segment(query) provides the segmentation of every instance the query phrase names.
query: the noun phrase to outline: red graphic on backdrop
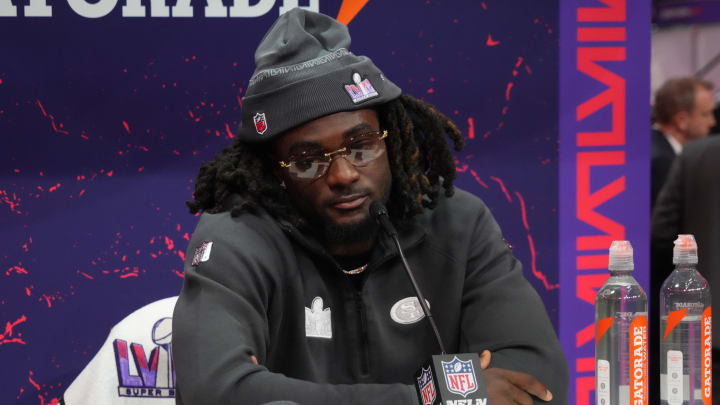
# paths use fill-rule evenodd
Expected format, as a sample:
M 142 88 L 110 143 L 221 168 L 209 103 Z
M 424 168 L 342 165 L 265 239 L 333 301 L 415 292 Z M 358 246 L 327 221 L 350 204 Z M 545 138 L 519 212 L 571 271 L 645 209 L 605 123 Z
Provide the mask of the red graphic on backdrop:
M 20 318 L 13 322 L 7 322 L 5 326 L 4 332 L 0 336 L 0 346 L 4 344 L 13 343 L 17 343 L 25 345 L 27 343 L 19 337 L 22 335 L 18 333 L 14 334 L 18 337 L 13 337 L 14 329 L 17 326 L 27 321 L 27 317 L 23 314 Z
M 502 180 L 496 177 L 490 175 L 490 179 L 498 183 L 502 191 L 509 203 L 512 203 L 512 199 L 508 192 L 508 191 L 504 184 Z
M 535 249 L 534 239 L 530 231 L 530 227 L 527 218 L 527 214 L 526 205 L 521 193 L 514 191 L 515 194 L 520 204 L 520 208 L 523 225 L 524 225 L 528 242 L 528 246 L 531 256 L 531 269 L 533 276 L 542 282 L 545 289 L 549 291 L 559 288 L 559 283 L 552 284 L 548 282 L 547 275 L 537 268 L 537 253 Z M 501 179 L 494 176 L 490 176 L 490 179 L 496 182 L 499 186 L 508 203 L 512 204 L 513 200 L 510 195 L 504 183 Z M 470 171 L 475 180 L 484 188 L 488 189 L 488 186 L 472 168 Z M 462 167 L 456 168 L 456 171 L 461 172 L 465 172 L 467 169 L 467 164 Z
M 11 212 L 18 214 L 21 214 L 21 211 L 16 208 L 19 208 L 21 199 L 17 197 L 16 193 L 9 194 L 6 190 L 0 190 L 0 202 L 9 206 Z
M 53 131 L 57 132 L 55 133 L 69 134 L 69 132 L 63 129 L 64 125 L 62 123 L 58 123 L 56 124 L 54 116 L 52 114 L 48 114 L 41 103 L 40 100 L 37 100 L 36 103 L 40 109 L 43 115 L 44 116 L 50 119 Z
M 38 391 L 37 397 L 39 401 L 40 405 L 58 405 L 60 402 L 58 398 L 54 397 L 48 400 L 46 397 L 50 396 L 50 395 L 47 389 L 51 390 L 56 388 L 54 384 L 49 385 L 47 384 L 41 384 L 37 382 L 33 379 L 34 371 L 30 370 L 28 373 L 28 377 L 27 379 L 31 387 Z M 25 390 L 22 386 L 16 399 L 20 399 Z M 57 387 L 58 389 L 62 387 L 62 383 L 57 383 Z
M 28 274 L 28 272 L 25 268 L 21 266 L 22 264 L 21 262 L 20 265 L 16 265 L 9 268 L 6 272 L 6 276 L 10 276 L 12 274 Z
M 507 82 L 505 86 L 505 91 L 504 96 L 505 102 L 499 110 L 501 116 L 506 116 L 510 109 L 511 93 L 515 85 L 514 81 L 522 70 L 518 70 L 524 65 L 525 71 L 528 75 L 532 75 L 532 71 L 530 67 L 522 56 L 518 56 L 516 60 L 510 74 L 514 79 Z M 498 124 L 488 125 L 492 129 L 487 129 L 483 134 L 482 139 L 486 139 L 494 132 L 499 132 L 504 126 L 503 119 L 496 123 Z M 474 122 L 469 121 L 473 118 L 468 118 L 468 122 L 471 127 L 472 131 L 468 131 L 468 139 L 475 139 L 475 127 Z
M 468 124 L 468 137 L 469 139 L 473 139 L 475 138 L 474 119 L 471 117 L 470 116 L 467 120 Z
M 527 234 L 528 243 L 531 254 L 531 269 L 533 276 L 542 281 L 543 285 L 546 290 L 553 290 L 559 288 L 559 283 L 553 284 L 549 283 L 545 274 L 537 268 L 536 260 L 537 258 L 537 253 L 535 249 L 533 237 L 530 232 L 530 228 L 527 221 L 527 213 L 524 199 L 518 191 L 514 191 L 520 202 L 523 221 Z
M 497 41 L 493 40 L 492 36 L 490 35 L 489 34 L 486 43 L 486 45 L 490 47 L 496 46 L 500 44 L 500 41 Z

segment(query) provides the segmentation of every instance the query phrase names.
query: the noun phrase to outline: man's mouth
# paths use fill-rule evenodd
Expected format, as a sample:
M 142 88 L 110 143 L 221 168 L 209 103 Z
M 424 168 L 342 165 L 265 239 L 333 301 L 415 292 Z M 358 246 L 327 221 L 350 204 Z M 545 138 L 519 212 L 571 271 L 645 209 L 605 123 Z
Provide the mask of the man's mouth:
M 330 206 L 336 209 L 341 210 L 352 210 L 357 208 L 361 206 L 368 198 L 368 196 L 364 194 L 353 194 L 337 198 L 332 200 Z

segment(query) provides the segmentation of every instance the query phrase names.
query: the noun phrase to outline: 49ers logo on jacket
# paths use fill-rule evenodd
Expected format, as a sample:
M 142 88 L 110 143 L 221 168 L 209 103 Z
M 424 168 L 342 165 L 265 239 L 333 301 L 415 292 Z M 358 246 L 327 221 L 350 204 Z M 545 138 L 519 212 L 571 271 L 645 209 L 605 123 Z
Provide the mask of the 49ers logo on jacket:
M 466 397 L 469 394 L 477 391 L 478 386 L 472 361 L 462 361 L 455 357 L 452 361 L 448 362 L 442 361 L 442 366 L 445 377 L 446 384 L 449 391 Z

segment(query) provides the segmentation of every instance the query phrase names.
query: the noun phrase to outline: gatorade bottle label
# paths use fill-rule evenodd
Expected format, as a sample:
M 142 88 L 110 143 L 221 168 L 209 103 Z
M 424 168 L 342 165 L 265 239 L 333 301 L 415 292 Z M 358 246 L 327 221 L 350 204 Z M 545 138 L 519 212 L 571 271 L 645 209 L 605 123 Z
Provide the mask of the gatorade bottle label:
M 596 401 L 597 405 L 610 405 L 610 365 L 608 360 L 597 359 L 597 394 Z
M 683 354 L 681 351 L 673 350 L 667 350 L 666 394 L 668 403 L 671 405 L 682 405 L 684 396 L 683 387 Z
M 702 321 L 702 398 L 705 405 L 711 405 L 712 401 L 712 326 L 711 307 L 707 307 L 703 312 Z
M 647 318 L 644 316 L 637 316 L 632 321 L 628 332 L 630 357 L 630 403 L 634 405 L 648 405 L 648 378 L 647 374 L 648 370 L 647 339 Z
M 602 359 L 597 359 L 596 382 L 596 405 L 610 405 L 610 364 L 608 360 Z M 607 317 L 597 321 L 595 329 L 596 339 L 596 347 L 599 343 L 614 323 L 614 317 Z

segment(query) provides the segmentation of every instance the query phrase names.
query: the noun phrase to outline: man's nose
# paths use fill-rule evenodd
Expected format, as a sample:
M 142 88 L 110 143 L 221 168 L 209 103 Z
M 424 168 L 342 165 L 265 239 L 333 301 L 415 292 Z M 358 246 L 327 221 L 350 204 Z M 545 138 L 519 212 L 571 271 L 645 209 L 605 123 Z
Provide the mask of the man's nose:
M 355 182 L 359 177 L 359 173 L 356 167 L 349 162 L 342 156 L 337 156 L 330 164 L 326 178 L 326 182 L 330 188 L 345 187 Z

